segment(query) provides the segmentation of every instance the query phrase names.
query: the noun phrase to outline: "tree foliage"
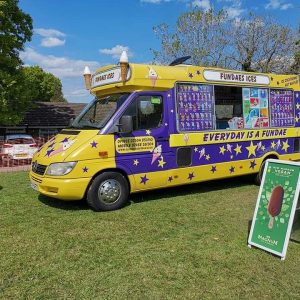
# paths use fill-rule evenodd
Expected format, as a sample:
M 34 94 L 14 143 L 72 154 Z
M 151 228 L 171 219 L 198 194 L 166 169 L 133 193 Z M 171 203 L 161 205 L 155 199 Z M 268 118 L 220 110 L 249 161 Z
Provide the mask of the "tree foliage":
M 166 63 L 171 61 L 175 58 L 182 56 L 191 55 L 193 64 L 198 65 L 216 67 L 223 67 L 248 71 L 271 72 L 288 72 L 293 64 L 293 56 L 295 49 L 295 34 L 291 28 L 277 23 L 270 17 L 261 17 L 251 13 L 245 18 L 236 20 L 232 20 L 225 11 L 214 12 L 213 10 L 203 11 L 196 8 L 190 12 L 185 13 L 178 17 L 175 29 L 171 30 L 169 25 L 164 24 L 154 27 L 154 31 L 161 43 L 161 50 L 153 50 L 154 60 L 159 63 Z
M 26 42 L 31 40 L 32 32 L 32 20 L 30 16 L 22 11 L 18 6 L 18 0 L 7 0 L 3 1 L 0 1 L 0 70 L 6 70 L 9 72 L 15 71 L 18 66 L 22 63 L 19 57 L 19 51 L 23 50 L 24 45 Z
M 31 93 L 31 98 L 33 102 L 39 101 L 48 102 L 67 102 L 63 96 L 62 91 L 62 85 L 60 80 L 51 73 L 46 73 L 43 69 L 38 66 L 32 67 L 23 67 L 24 78 L 26 85 L 30 87 Z
M 21 61 L 19 57 L 19 51 L 23 50 L 25 42 L 30 41 L 32 34 L 32 20 L 30 16 L 22 11 L 18 6 L 18 0 L 7 0 L 3 1 L 0 1 L 0 124 L 12 125 L 18 123 L 22 118 L 22 114 L 28 106 L 30 102 L 28 87 L 21 84 L 24 80 L 23 73 L 21 69 Z
M 294 57 L 294 62 L 292 66 L 291 72 L 293 73 L 300 74 L 300 25 L 299 27 L 297 36 L 297 40 L 295 44 L 296 49 Z

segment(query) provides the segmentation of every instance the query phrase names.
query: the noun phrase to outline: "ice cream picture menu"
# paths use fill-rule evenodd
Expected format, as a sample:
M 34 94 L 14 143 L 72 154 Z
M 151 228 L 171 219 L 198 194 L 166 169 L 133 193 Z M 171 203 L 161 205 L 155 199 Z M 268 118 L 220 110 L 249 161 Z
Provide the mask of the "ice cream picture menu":
M 276 127 L 293 126 L 294 124 L 294 110 L 293 97 L 293 93 L 292 91 L 271 89 L 270 92 L 270 99 L 271 121 L 271 127 Z
M 183 132 L 190 131 L 194 131 L 209 130 L 214 128 L 214 114 L 213 87 L 209 85 L 193 84 L 178 84 L 177 89 L 177 102 L 178 124 L 178 129 Z

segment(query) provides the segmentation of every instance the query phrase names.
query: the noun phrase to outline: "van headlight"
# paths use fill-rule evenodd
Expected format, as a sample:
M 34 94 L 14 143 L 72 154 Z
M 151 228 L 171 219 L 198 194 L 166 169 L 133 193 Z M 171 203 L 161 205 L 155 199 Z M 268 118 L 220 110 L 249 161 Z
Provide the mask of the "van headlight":
M 47 175 L 56 176 L 60 176 L 65 175 L 71 172 L 75 166 L 77 162 L 63 162 L 61 163 L 54 163 L 49 165 L 46 172 Z

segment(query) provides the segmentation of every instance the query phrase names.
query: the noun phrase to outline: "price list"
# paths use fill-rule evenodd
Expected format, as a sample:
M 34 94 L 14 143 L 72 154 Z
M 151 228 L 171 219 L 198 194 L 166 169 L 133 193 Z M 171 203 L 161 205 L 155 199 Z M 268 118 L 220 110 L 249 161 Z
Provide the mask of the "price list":
M 272 90 L 271 88 L 270 93 L 270 97 L 271 119 L 271 127 L 275 127 L 292 126 L 294 125 L 294 112 L 293 97 L 293 93 L 292 91 L 282 90 Z
M 213 112 L 214 108 L 213 93 L 213 87 L 209 85 L 191 84 L 177 84 L 177 109 L 178 115 L 179 131 L 198 131 L 205 130 L 214 129 L 214 117 Z

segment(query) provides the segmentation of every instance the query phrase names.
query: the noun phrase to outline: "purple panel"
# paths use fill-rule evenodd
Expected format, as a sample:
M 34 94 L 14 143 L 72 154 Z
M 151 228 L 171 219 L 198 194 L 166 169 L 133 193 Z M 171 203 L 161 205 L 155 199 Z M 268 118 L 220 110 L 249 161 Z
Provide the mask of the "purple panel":
M 300 127 L 300 91 L 295 91 L 295 99 L 294 97 L 295 101 L 294 101 L 295 103 L 295 127 Z
M 178 115 L 179 131 L 187 132 L 192 131 L 212 130 L 214 126 L 214 114 L 213 87 L 209 85 L 195 84 L 177 84 L 177 109 Z
M 271 127 L 278 127 L 293 126 L 294 124 L 294 110 L 293 93 L 292 91 L 271 89 L 270 92 L 270 107 L 271 113 L 270 117 L 271 121 Z

